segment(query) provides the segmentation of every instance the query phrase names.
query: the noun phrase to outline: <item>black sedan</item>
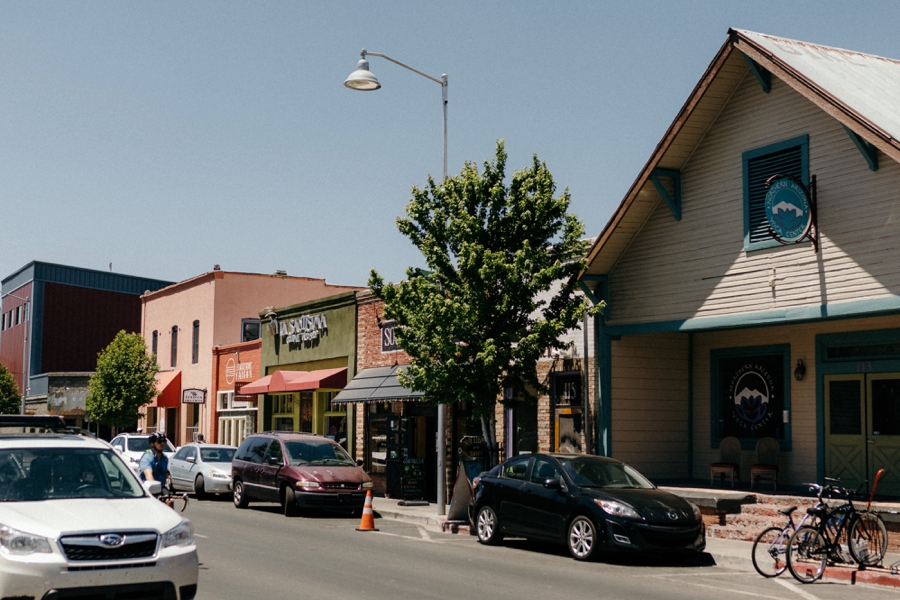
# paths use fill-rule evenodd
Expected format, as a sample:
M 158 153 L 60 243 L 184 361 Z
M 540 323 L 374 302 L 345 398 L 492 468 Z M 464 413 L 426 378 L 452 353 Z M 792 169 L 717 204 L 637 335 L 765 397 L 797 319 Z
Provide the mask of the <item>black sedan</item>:
M 705 530 L 699 508 L 676 495 L 660 490 L 633 468 L 617 460 L 589 455 L 533 454 L 511 458 L 477 478 L 472 515 L 479 541 L 484 544 L 497 544 L 504 536 L 528 538 L 566 544 L 571 555 L 578 560 L 589 560 L 602 552 L 615 550 L 638 551 L 703 551 L 705 547 Z

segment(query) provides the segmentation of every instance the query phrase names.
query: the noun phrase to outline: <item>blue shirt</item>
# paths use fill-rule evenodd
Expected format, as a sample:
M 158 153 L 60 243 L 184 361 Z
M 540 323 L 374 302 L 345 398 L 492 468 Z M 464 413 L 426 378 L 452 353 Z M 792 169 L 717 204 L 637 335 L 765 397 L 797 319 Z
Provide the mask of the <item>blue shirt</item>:
M 139 464 L 139 476 L 142 482 L 146 480 L 144 472 L 147 468 L 151 469 L 154 480 L 164 484 L 166 474 L 168 469 L 168 459 L 165 454 L 161 454 L 157 457 L 152 450 L 147 450 L 141 457 Z

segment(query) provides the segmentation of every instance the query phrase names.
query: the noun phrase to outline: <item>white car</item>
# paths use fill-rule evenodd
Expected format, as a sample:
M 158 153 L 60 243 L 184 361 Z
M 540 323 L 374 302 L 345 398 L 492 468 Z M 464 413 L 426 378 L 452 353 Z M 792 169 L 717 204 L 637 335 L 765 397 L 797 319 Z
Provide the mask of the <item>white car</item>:
M 236 446 L 191 443 L 181 447 L 169 461 L 169 475 L 166 482 L 166 487 L 173 490 L 194 492 L 198 498 L 214 493 L 232 493 L 231 463 L 236 450 Z
M 198 560 L 192 524 L 150 494 L 110 444 L 88 436 L 65 432 L 65 422 L 59 417 L 0 416 L 0 598 L 99 597 L 118 597 L 190 600 L 197 594 Z M 147 486 L 159 488 L 154 481 Z
M 133 472 L 138 473 L 140 460 L 143 454 L 150 449 L 149 438 L 149 434 L 122 433 L 113 438 L 110 443 L 113 447 L 117 449 L 131 468 Z M 166 439 L 164 454 L 171 460 L 176 451 L 170 440 Z

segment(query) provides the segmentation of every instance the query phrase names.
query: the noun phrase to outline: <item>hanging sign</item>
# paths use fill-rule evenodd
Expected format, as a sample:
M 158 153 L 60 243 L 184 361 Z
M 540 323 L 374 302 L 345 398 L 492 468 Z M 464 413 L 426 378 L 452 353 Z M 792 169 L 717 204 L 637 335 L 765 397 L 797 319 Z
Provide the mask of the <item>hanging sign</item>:
M 811 191 L 796 177 L 789 175 L 775 174 L 766 181 L 765 214 L 769 232 L 776 241 L 783 244 L 795 244 L 808 239 L 813 242 L 816 252 L 818 248 L 817 232 L 814 231 L 816 224 L 815 175 L 812 179 Z
M 193 388 L 183 390 L 183 404 L 204 404 L 206 399 L 206 390 Z

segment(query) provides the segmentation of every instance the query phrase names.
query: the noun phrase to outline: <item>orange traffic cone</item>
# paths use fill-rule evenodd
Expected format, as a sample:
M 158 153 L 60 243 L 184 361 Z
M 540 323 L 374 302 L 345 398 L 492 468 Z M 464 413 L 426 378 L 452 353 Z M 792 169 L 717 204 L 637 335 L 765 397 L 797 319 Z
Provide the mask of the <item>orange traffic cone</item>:
M 359 531 L 379 531 L 375 526 L 373 508 L 372 491 L 368 489 L 363 509 L 360 525 L 356 530 Z

